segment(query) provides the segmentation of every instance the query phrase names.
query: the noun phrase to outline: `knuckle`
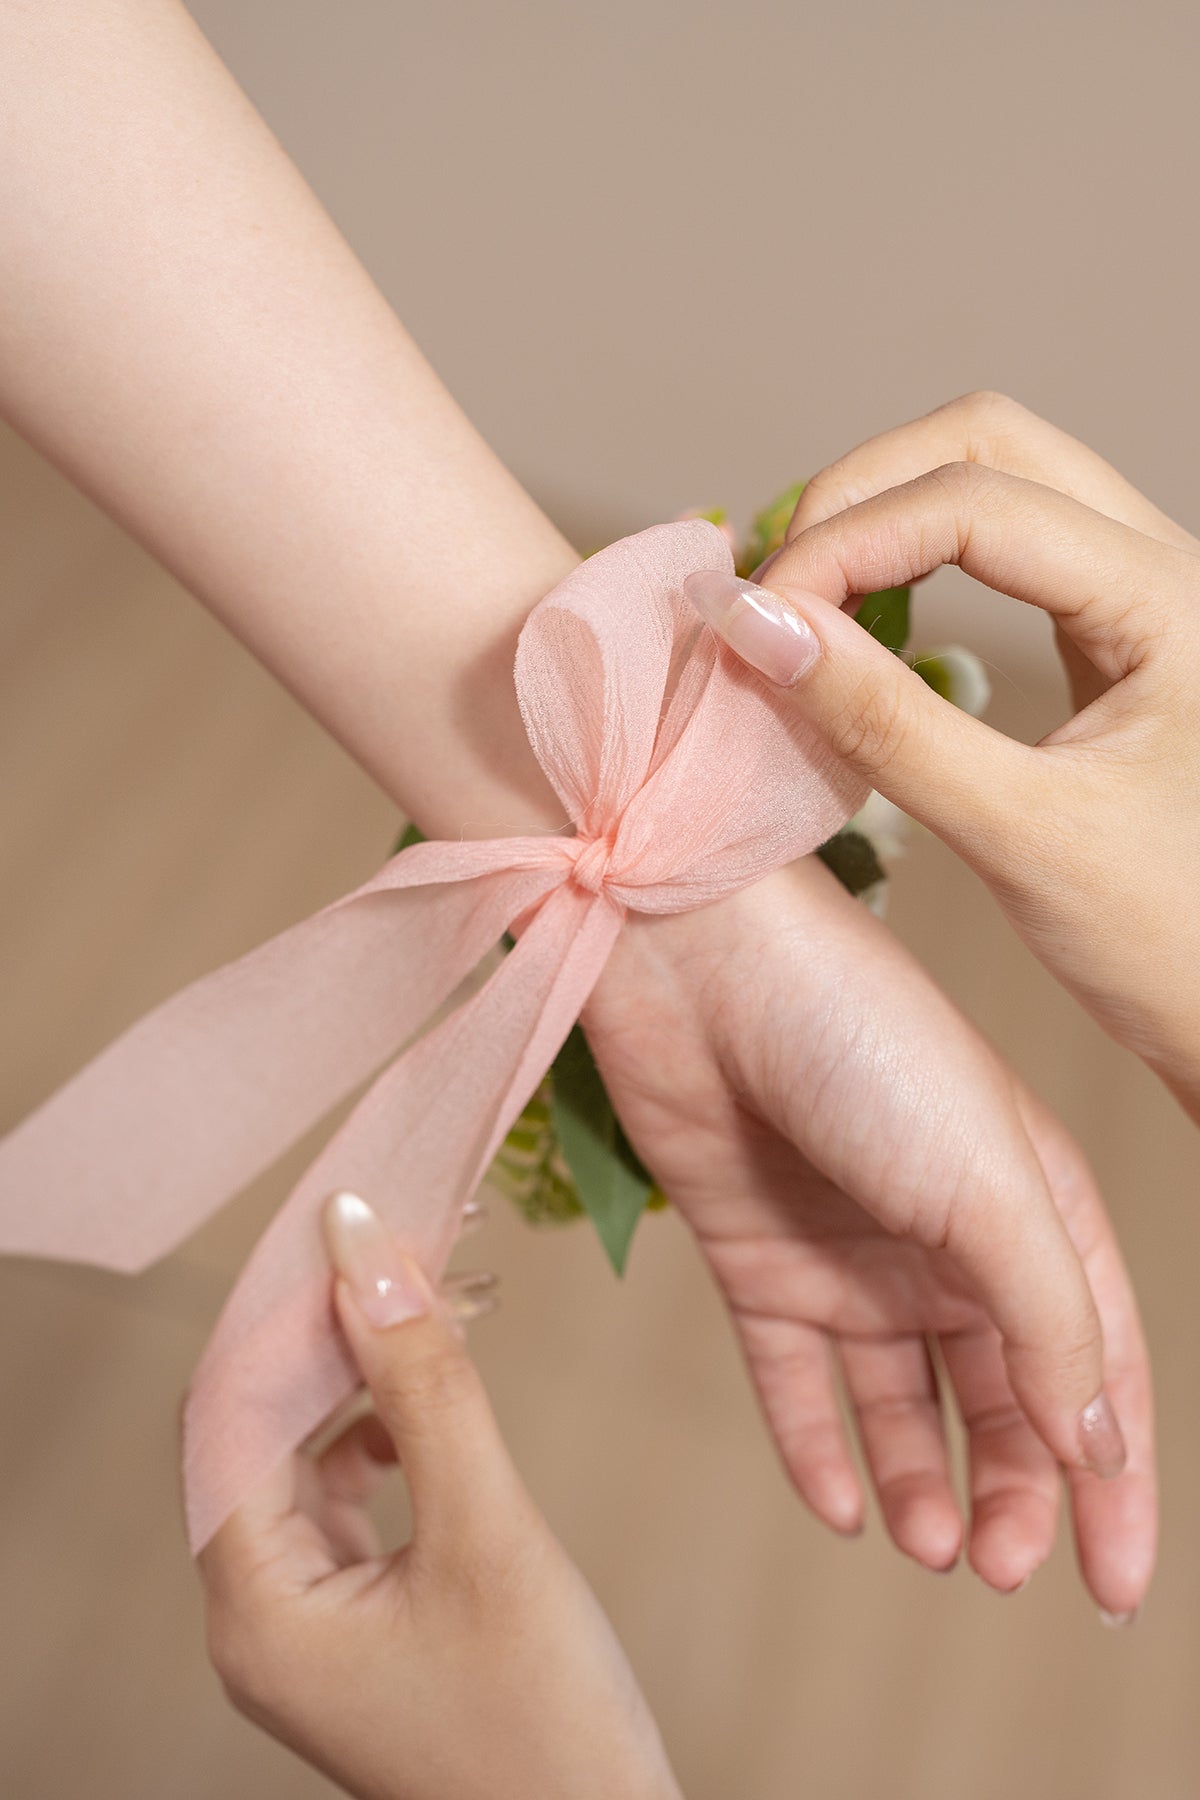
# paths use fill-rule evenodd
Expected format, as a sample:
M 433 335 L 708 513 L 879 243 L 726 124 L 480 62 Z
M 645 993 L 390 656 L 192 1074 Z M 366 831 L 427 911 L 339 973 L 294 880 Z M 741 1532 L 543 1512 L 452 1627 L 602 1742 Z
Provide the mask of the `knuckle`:
M 832 723 L 833 744 L 840 754 L 853 763 L 880 775 L 902 756 L 911 729 L 890 691 L 883 690 L 867 677 L 855 684 L 847 696 L 841 713 Z
M 993 473 L 977 463 L 963 459 L 942 464 L 930 471 L 926 479 L 928 483 L 949 498 L 954 505 L 959 506 L 973 504 L 989 486 L 989 478 Z
M 786 541 L 791 542 L 801 531 L 824 521 L 853 503 L 855 496 L 847 492 L 844 474 L 844 458 L 825 467 L 807 480 L 787 530 Z
M 1029 416 L 1028 410 L 1014 398 L 998 390 L 982 388 L 970 392 L 951 404 L 951 408 L 962 411 L 975 429 L 983 433 L 996 429 L 1008 429 L 1020 420 Z
M 439 1346 L 406 1365 L 385 1370 L 376 1383 L 378 1402 L 385 1418 L 393 1414 L 425 1420 L 436 1426 L 438 1421 L 457 1414 L 477 1401 L 480 1390 L 479 1377 L 466 1355 L 447 1345 Z

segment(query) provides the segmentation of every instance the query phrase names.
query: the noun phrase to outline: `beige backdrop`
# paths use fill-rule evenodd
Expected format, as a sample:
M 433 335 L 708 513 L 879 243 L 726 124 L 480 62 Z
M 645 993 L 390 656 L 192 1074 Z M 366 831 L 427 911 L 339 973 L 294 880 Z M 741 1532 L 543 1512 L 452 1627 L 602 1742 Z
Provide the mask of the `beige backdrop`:
M 1196 11 L 1191 4 L 894 8 L 612 0 L 605 6 L 203 0 L 193 8 L 461 400 L 557 520 L 584 547 L 699 503 L 752 504 L 868 433 L 975 385 L 1006 388 L 1098 446 L 1195 529 L 1197 452 Z M 1104 1041 L 1010 939 L 990 903 L 937 842 L 922 840 L 895 883 L 894 926 L 1079 1132 L 1102 1173 L 1147 1310 L 1160 1390 L 1166 1528 L 1160 1574 L 1140 1622 L 1122 1635 L 1101 1630 L 1064 1546 L 1020 1597 L 999 1600 L 962 1571 L 937 1581 L 900 1560 L 876 1525 L 853 1547 L 821 1534 L 788 1491 L 761 1430 L 722 1313 L 676 1219 L 649 1220 L 621 1288 L 585 1231 L 534 1237 L 502 1210 L 471 1252 L 503 1273 L 505 1307 L 473 1340 L 512 1445 L 535 1490 L 607 1605 L 656 1706 L 690 1800 L 1188 1799 L 1200 1792 L 1200 1594 L 1196 1152 L 1195 1137 L 1146 1075 Z M 15 1119 L 143 1007 L 333 896 L 381 861 L 396 823 L 386 800 L 163 573 L 17 439 L 0 437 L 1 1123 Z M 298 1800 L 329 1788 L 227 1711 L 203 1660 L 196 1593 L 176 1514 L 174 1408 L 226 1285 L 298 1159 L 138 1283 L 32 1263 L 0 1265 L 0 1790 L 7 1800 L 205 1800 L 218 1793 Z M 945 573 L 922 591 L 919 639 L 967 638 L 995 664 L 995 720 L 1029 737 L 1050 727 L 1064 704 L 1040 620 Z

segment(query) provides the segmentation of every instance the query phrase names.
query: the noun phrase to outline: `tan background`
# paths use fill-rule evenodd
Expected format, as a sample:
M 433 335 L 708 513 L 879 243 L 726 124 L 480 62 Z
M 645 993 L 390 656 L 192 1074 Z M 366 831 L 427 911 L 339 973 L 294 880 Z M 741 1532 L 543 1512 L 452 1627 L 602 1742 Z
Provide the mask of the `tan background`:
M 1092 442 L 1195 530 L 1197 522 L 1196 12 L 1192 4 L 895 8 L 612 1 L 602 7 L 204 0 L 193 8 L 470 413 L 568 533 L 584 547 L 697 503 L 728 502 L 738 513 L 869 433 L 974 385 L 1001 386 Z M 586 1233 L 533 1237 L 501 1210 L 470 1256 L 502 1271 L 506 1306 L 474 1339 L 514 1450 L 546 1508 L 604 1599 L 648 1688 L 690 1799 L 972 1800 L 1183 1800 L 1200 1792 L 1200 1440 L 1195 1137 L 1146 1075 L 1101 1039 L 1008 937 L 990 904 L 939 844 L 921 841 L 895 884 L 894 926 L 1077 1129 L 1101 1170 L 1147 1310 L 1159 1381 L 1166 1499 L 1162 1568 L 1141 1621 L 1123 1635 L 1102 1631 L 1063 1548 L 1023 1595 L 1001 1601 L 961 1572 L 937 1581 L 900 1560 L 876 1527 L 855 1547 L 822 1535 L 786 1489 L 758 1422 L 718 1305 L 676 1220 L 649 1221 L 621 1289 Z M 12 1121 L 138 1012 L 175 986 L 341 892 L 381 861 L 395 824 L 389 804 L 166 576 L 17 439 L 0 437 L 1 1105 Z M 174 1407 L 227 1283 L 290 1172 L 286 1169 L 140 1283 L 32 1263 L 0 1265 L 0 1790 L 7 1800 L 201 1800 L 218 1793 L 298 1800 L 328 1787 L 228 1712 L 207 1669 L 174 1492 Z M 922 594 L 918 638 L 965 637 L 996 665 L 996 721 L 1029 736 L 1048 728 L 1063 706 L 1040 621 L 946 573 Z

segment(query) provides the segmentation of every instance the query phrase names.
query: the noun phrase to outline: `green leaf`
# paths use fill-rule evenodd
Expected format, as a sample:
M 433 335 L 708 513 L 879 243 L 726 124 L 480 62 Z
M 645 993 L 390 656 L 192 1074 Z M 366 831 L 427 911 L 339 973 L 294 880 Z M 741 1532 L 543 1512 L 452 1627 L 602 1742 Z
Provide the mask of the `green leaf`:
M 910 590 L 908 585 L 877 592 L 864 597 L 856 615 L 858 623 L 887 648 L 897 653 L 902 651 L 908 638 L 910 626 Z
M 738 573 L 748 574 L 782 545 L 787 526 L 805 485 L 802 480 L 793 484 L 754 516 L 750 534 L 744 547 Z
M 616 1274 L 623 1274 L 634 1230 L 653 1193 L 654 1185 L 622 1130 L 581 1027 L 574 1026 L 553 1065 L 551 1109 L 557 1137 L 583 1207 L 591 1218 Z
M 584 1214 L 557 1137 L 551 1110 L 552 1082 L 547 1075 L 507 1135 L 492 1164 L 489 1178 L 521 1212 L 527 1223 L 538 1227 L 571 1222 Z
M 855 896 L 865 892 L 886 878 L 886 873 L 879 861 L 872 843 L 863 833 L 850 829 L 843 829 L 818 848 L 817 854 L 847 890 Z
M 414 845 L 427 841 L 422 833 L 416 825 L 410 822 L 406 827 L 393 848 L 392 855 L 397 855 Z

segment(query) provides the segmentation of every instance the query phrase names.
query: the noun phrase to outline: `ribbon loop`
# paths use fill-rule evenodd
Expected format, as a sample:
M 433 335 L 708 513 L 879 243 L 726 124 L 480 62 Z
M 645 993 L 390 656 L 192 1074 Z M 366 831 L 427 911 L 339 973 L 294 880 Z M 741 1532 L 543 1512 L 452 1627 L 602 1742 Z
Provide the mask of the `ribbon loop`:
M 331 1191 L 360 1190 L 437 1279 L 447 1258 L 462 1207 L 566 1036 L 601 972 L 628 910 L 661 914 L 707 904 L 816 847 L 858 808 L 865 787 L 699 624 L 680 590 L 692 570 L 733 568 L 727 538 L 706 520 L 655 526 L 584 561 L 536 607 L 520 636 L 514 677 L 529 740 L 578 835 L 475 843 L 423 843 L 396 857 L 360 889 L 165 1002 L 116 1041 L 0 1144 L 0 1250 L 140 1268 L 175 1246 L 365 1078 L 375 1082 L 284 1203 L 235 1285 L 195 1375 L 185 1421 L 185 1481 L 190 1543 L 198 1551 L 257 1480 L 308 1435 L 358 1381 L 332 1312 L 317 1212 Z M 517 920 L 520 942 L 477 993 L 406 1050 L 405 1044 Z

